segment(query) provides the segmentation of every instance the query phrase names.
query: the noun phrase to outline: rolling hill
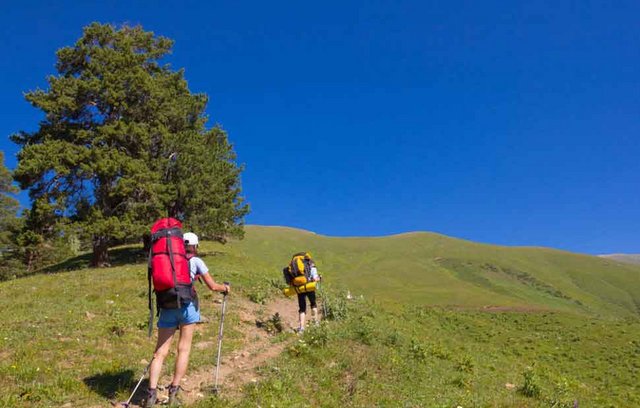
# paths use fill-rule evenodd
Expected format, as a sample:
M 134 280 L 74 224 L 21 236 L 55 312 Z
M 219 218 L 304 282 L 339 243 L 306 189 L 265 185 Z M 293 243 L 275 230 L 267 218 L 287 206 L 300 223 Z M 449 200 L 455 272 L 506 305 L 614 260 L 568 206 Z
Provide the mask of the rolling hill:
M 326 280 L 356 292 L 389 303 L 482 308 L 501 307 L 560 310 L 598 315 L 623 317 L 640 315 L 640 267 L 622 264 L 598 257 L 571 253 L 547 248 L 505 247 L 475 243 L 432 233 L 420 232 L 373 238 L 340 238 L 323 236 L 306 231 L 283 227 L 247 226 L 245 239 L 231 244 L 255 265 L 260 265 L 265 275 L 277 275 L 292 253 L 303 250 L 311 251 Z
M 412 233 L 376 238 L 336 238 L 285 227 L 247 226 L 245 239 L 224 245 L 203 241 L 200 252 L 216 279 L 232 281 L 234 288 L 228 307 L 223 348 L 223 391 L 219 396 L 210 395 L 217 323 L 197 327 L 185 392 L 192 407 L 318 406 L 462 407 L 573 407 L 576 401 L 582 406 L 640 406 L 640 315 L 640 266 L 544 248 L 514 248 L 479 244 L 430 233 Z M 112 268 L 87 269 L 88 256 L 81 256 L 47 269 L 45 273 L 0 283 L 0 309 L 6 310 L 0 330 L 0 407 L 97 407 L 126 399 L 153 351 L 154 342 L 146 338 L 146 256 L 137 245 L 112 250 Z M 321 300 L 331 311 L 321 326 L 310 328 L 300 337 L 286 330 L 279 333 L 265 332 L 274 310 L 287 311 L 286 328 L 295 325 L 295 299 L 284 299 L 280 292 L 282 268 L 294 251 L 311 251 L 323 276 Z M 214 323 L 219 317 L 218 296 L 200 287 L 202 312 Z M 347 289 L 356 297 L 351 301 L 344 299 Z M 169 381 L 167 369 L 162 380 Z
M 625 263 L 635 264 L 639 264 L 640 266 L 640 254 L 608 254 L 606 255 L 600 255 L 600 257 L 617 261 Z

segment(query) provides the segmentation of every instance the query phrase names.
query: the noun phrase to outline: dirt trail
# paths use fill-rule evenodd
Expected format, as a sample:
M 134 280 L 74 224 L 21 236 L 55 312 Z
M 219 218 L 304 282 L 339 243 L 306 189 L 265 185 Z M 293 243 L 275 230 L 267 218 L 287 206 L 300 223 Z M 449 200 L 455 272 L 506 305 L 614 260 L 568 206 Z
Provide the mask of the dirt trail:
M 272 343 L 273 336 L 266 332 L 263 328 L 259 328 L 257 322 L 279 313 L 285 330 L 291 332 L 297 325 L 297 303 L 295 299 L 279 297 L 266 305 L 258 305 L 238 296 L 228 298 L 227 309 L 228 316 L 225 320 L 225 328 L 229 327 L 231 314 L 238 318 L 237 327 L 232 327 L 243 334 L 242 346 L 229 354 L 221 356 L 219 379 L 220 390 L 227 396 L 233 397 L 239 393 L 243 385 L 258 380 L 257 368 L 270 359 L 277 357 L 290 342 L 294 338 L 278 343 Z M 210 394 L 214 383 L 215 363 L 194 371 L 188 370 L 182 384 L 181 400 L 187 405 Z M 217 335 L 216 338 L 206 341 L 194 342 L 192 353 L 201 350 L 209 350 L 212 354 L 217 352 Z M 214 327 L 217 334 L 219 314 L 206 323 L 198 326 L 195 331 L 206 331 L 210 333 Z M 165 373 L 160 380 L 159 384 L 167 384 L 171 381 L 172 369 L 165 369 Z M 166 400 L 166 390 L 159 390 L 159 401 Z M 139 407 L 133 403 L 130 407 Z M 138 397 L 133 400 L 138 402 Z

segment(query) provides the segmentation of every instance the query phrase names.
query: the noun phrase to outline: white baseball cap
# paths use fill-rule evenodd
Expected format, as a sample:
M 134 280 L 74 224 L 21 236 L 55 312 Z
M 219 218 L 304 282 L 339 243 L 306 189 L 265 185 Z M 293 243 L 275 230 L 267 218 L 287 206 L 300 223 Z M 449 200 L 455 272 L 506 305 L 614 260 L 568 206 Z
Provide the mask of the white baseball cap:
M 188 232 L 183 235 L 183 238 L 185 245 L 198 245 L 199 243 L 198 237 L 195 233 L 189 232 Z

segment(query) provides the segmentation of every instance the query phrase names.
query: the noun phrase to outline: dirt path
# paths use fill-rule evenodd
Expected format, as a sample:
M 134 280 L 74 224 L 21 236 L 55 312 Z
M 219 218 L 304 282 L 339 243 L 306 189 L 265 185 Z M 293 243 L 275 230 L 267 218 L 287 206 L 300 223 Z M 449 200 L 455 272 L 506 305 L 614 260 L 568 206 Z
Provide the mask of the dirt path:
M 228 355 L 222 354 L 219 377 L 219 389 L 227 396 L 233 397 L 239 393 L 244 385 L 250 382 L 257 382 L 259 377 L 256 369 L 268 360 L 277 357 L 285 348 L 293 338 L 277 343 L 272 342 L 273 336 L 262 328 L 258 327 L 258 322 L 271 317 L 276 313 L 280 315 L 285 331 L 291 332 L 297 325 L 297 303 L 295 299 L 279 297 L 266 305 L 258 305 L 238 296 L 228 301 L 227 308 L 228 313 L 237 316 L 238 322 L 234 330 L 240 331 L 243 337 L 242 346 Z M 187 374 L 183 380 L 181 398 L 186 405 L 193 403 L 211 392 L 214 382 L 215 364 L 194 371 L 188 370 Z M 217 339 L 193 343 L 193 352 L 200 350 L 210 350 L 217 352 Z M 197 331 L 205 330 L 210 332 L 214 326 L 217 332 L 219 321 L 213 319 L 206 324 L 198 325 Z M 172 369 L 160 379 L 160 384 L 168 384 L 171 380 Z M 159 401 L 166 400 L 166 390 L 159 390 Z M 225 318 L 225 328 L 229 326 L 229 321 Z M 130 407 L 139 407 L 133 403 Z

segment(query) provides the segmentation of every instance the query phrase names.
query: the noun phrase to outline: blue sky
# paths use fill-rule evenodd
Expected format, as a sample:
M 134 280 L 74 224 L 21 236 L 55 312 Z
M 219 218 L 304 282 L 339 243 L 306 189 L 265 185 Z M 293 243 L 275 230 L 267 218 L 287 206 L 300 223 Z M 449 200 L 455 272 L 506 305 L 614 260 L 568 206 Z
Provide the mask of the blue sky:
M 22 92 L 46 85 L 45 76 L 54 73 L 55 49 L 71 44 L 81 35 L 81 27 L 93 21 L 137 24 L 176 41 L 173 54 L 168 60 L 174 68 L 185 68 L 191 91 L 208 93 L 211 123 L 220 123 L 227 131 L 245 168 L 243 188 L 252 210 L 247 223 L 294 226 L 329 235 L 383 235 L 420 229 L 488 243 L 547 246 L 587 253 L 640 252 L 640 27 L 637 23 L 640 7 L 638 1 L 603 2 L 428 2 L 424 1 L 302 2 L 35 2 L 5 3 L 0 18 L 0 88 L 0 149 L 6 152 L 9 167 L 15 166 L 16 147 L 7 139 L 12 132 L 36 129 L 40 114 L 22 98 Z

